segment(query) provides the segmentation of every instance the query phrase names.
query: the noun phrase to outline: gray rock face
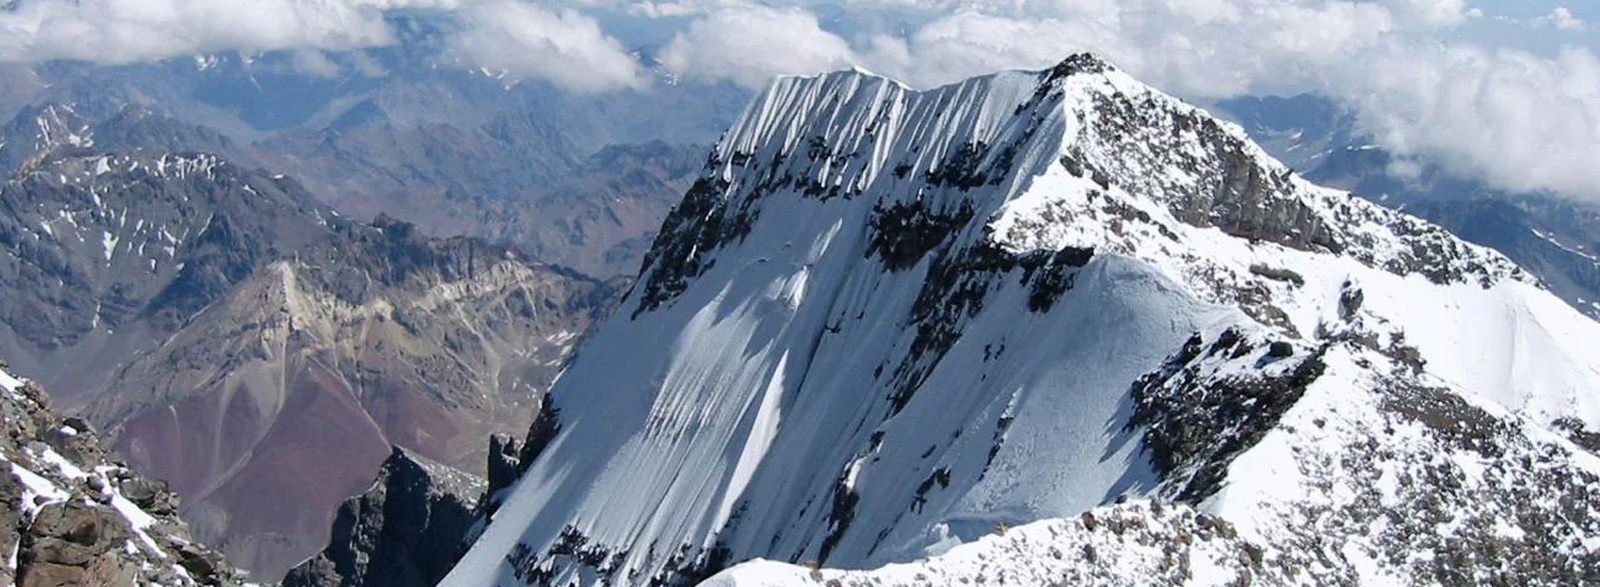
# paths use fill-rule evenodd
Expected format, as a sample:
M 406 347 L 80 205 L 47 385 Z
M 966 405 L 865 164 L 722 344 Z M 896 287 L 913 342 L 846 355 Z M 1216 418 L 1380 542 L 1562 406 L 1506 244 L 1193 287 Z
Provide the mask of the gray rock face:
M 1416 177 L 1398 177 L 1389 172 L 1398 157 L 1376 146 L 1374 138 L 1361 134 L 1353 114 L 1325 97 L 1309 94 L 1286 98 L 1245 98 L 1220 102 L 1216 107 L 1237 119 L 1265 150 L 1305 172 L 1308 178 L 1320 184 L 1350 190 L 1360 196 L 1429 220 L 1470 242 L 1495 249 L 1516 261 L 1579 311 L 1600 320 L 1600 207 L 1543 193 L 1508 193 L 1425 162 Z
M 19 481 L 8 471 L 0 475 L 0 545 L 11 545 L 19 543 L 23 517 L 22 488 Z M 12 584 L 15 579 L 15 569 L 9 566 L 0 566 L 0 584 Z
M 489 459 L 487 465 L 489 495 L 511 485 L 522 472 L 516 439 L 508 434 L 495 434 L 490 437 Z
M 15 564 L 0 565 L 0 583 L 29 587 L 82 586 L 129 587 L 152 584 L 176 586 L 239 585 L 246 577 L 219 554 L 195 542 L 176 512 L 179 500 L 163 483 L 139 477 L 113 458 L 88 425 L 77 419 L 63 419 L 51 406 L 43 390 L 29 382 L 14 390 L 0 389 L 0 423 L 0 551 L 16 553 Z
M 346 501 L 339 509 L 330 544 L 321 553 L 291 570 L 283 582 L 283 587 L 429 587 L 441 580 L 461 554 L 462 542 L 475 520 L 474 506 L 485 487 L 484 480 L 422 458 L 396 447 L 384 464 L 371 489 Z

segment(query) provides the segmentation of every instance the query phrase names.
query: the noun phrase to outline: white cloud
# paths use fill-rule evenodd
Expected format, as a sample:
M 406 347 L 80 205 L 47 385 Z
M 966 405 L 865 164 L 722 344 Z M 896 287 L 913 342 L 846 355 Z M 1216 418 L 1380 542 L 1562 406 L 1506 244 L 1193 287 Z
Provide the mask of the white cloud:
M 419 3 L 400 0 L 253 0 L 246 2 L 199 0 L 24 0 L 11 11 L 0 12 L 0 60 L 28 62 L 55 59 L 74 59 L 105 63 L 127 63 L 222 50 L 259 51 L 310 47 L 340 49 L 386 44 L 393 40 L 382 19 L 382 9 Z M 438 1 L 422 0 L 421 4 L 438 5 Z
M 1397 14 L 1402 20 L 1412 20 L 1433 26 L 1451 26 L 1459 24 L 1472 17 L 1475 10 L 1481 15 L 1481 11 L 1467 8 L 1465 0 L 1382 0 L 1381 4 Z
M 1403 180 L 1415 180 L 1421 177 L 1424 171 L 1424 166 L 1420 163 L 1414 160 L 1405 158 L 1398 158 L 1391 161 L 1386 168 L 1386 172 L 1392 177 Z
M 646 0 L 641 0 L 633 2 L 625 2 L 621 7 L 623 11 L 632 15 L 655 19 L 662 18 L 687 17 L 704 15 L 723 8 L 741 7 L 745 3 L 739 0 L 666 0 L 662 1 Z
M 1004 0 L 959 2 L 940 0 L 845 0 L 845 16 L 819 31 L 810 20 L 786 12 L 789 25 L 755 23 L 724 17 L 742 9 L 697 6 L 708 13 L 676 45 L 711 48 L 673 53 L 672 69 L 749 84 L 767 74 L 805 73 L 843 61 L 926 87 L 1006 67 L 1045 67 L 1074 51 L 1094 50 L 1154 86 L 1199 101 L 1248 93 L 1319 91 L 1357 107 L 1362 126 L 1408 162 L 1433 162 L 1512 190 L 1546 189 L 1573 196 L 1600 199 L 1600 115 L 1600 70 L 1593 50 L 1579 47 L 1543 56 L 1471 40 L 1461 32 L 1468 22 L 1490 20 L 1461 0 Z M 1575 31 L 1571 12 L 1556 8 L 1549 26 Z M 900 22 L 905 26 L 860 29 L 858 22 Z M 819 55 L 781 48 L 803 45 L 821 48 Z
M 1586 32 L 1587 24 L 1572 13 L 1570 9 L 1564 6 L 1557 6 L 1549 14 L 1534 21 L 1534 27 L 1539 28 L 1550 27 L 1561 31 L 1574 32 Z
M 430 9 L 454 12 L 464 27 L 446 41 L 469 66 L 504 70 L 520 78 L 543 79 L 582 92 L 638 85 L 639 67 L 620 43 L 606 35 L 592 18 L 571 10 L 554 10 L 515 0 L 25 0 L 11 11 L 0 11 L 0 61 L 19 62 L 71 59 L 106 64 L 121 64 L 224 51 L 258 52 L 293 49 L 292 64 L 302 74 L 320 77 L 338 76 L 342 68 L 322 53 L 387 45 L 396 40 L 384 19 L 385 11 L 400 9 Z M 354 62 L 356 71 L 369 76 L 382 69 L 370 60 L 359 56 Z
M 852 51 L 844 39 L 822 29 L 814 14 L 796 9 L 746 5 L 717 11 L 694 21 L 661 52 L 660 60 L 667 69 L 684 76 L 731 80 L 749 86 L 759 86 L 776 73 L 798 74 L 815 73 L 847 66 L 853 61 Z
M 619 41 L 607 35 L 593 18 L 571 9 L 557 11 L 517 0 L 491 0 L 467 5 L 459 13 L 465 29 L 451 36 L 448 42 L 452 52 L 468 64 L 508 73 L 517 78 L 547 80 L 567 89 L 582 92 L 593 92 L 640 86 L 642 82 L 640 66 Z
M 1362 90 L 1355 98 L 1363 125 L 1376 132 L 1385 145 L 1400 152 L 1427 155 L 1456 171 L 1480 177 L 1495 185 L 1514 190 L 1546 189 L 1578 197 L 1600 198 L 1600 152 L 1592 147 L 1600 140 L 1600 60 L 1589 50 L 1568 49 L 1552 60 L 1513 50 L 1490 51 L 1466 48 L 1439 48 L 1406 56 L 1390 55 L 1366 60 L 1377 75 L 1351 83 Z
M 296 72 L 307 76 L 327 79 L 336 77 L 342 73 L 342 69 L 339 65 L 328 58 L 322 51 L 314 49 L 302 49 L 294 52 L 291 61 L 292 66 Z

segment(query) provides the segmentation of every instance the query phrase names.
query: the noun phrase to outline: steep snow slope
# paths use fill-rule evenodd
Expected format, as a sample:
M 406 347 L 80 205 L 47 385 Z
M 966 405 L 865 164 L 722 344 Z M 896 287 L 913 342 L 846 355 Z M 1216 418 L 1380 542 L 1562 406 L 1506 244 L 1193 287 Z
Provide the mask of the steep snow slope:
M 1328 414 L 1368 399 L 1378 406 L 1344 436 L 1304 440 L 1338 464 L 1354 441 L 1392 434 L 1378 422 L 1412 404 L 1432 423 L 1437 406 L 1463 402 L 1510 423 L 1512 441 L 1555 452 L 1550 467 L 1573 474 L 1576 496 L 1595 493 L 1593 456 L 1541 428 L 1557 423 L 1579 440 L 1600 426 L 1600 360 L 1581 343 L 1600 340 L 1600 328 L 1555 299 L 1509 262 L 1426 223 L 1305 182 L 1262 153 L 1236 128 L 1161 94 L 1089 56 L 1077 56 L 1046 72 L 1003 72 L 922 93 L 860 71 L 778 80 L 759 96 L 711 155 L 705 174 L 666 221 L 633 292 L 554 387 L 559 427 L 446 584 L 690 583 L 732 561 L 758 557 L 862 568 L 934 554 L 1005 525 L 1078 514 L 1130 494 L 1191 501 L 1241 519 L 1241 534 L 1266 543 L 1306 531 L 1296 516 L 1331 483 L 1362 492 L 1378 480 L 1259 475 L 1298 463 L 1290 420 L 1325 392 Z M 1343 512 L 1338 535 L 1370 547 L 1372 566 L 1396 570 L 1421 530 L 1391 537 Z M 1294 548 L 1279 552 L 1285 566 L 1311 555 L 1328 577 L 1353 577 L 1351 557 L 1328 561 Z M 1559 552 L 1530 546 L 1567 572 L 1598 546 L 1582 541 Z M 1518 481 L 1534 480 L 1537 470 L 1500 452 L 1493 462 Z M 1580 506 L 1568 518 L 1583 538 L 1593 512 Z M 1444 390 L 1412 402 L 1383 403 L 1411 389 Z M 1421 462 L 1453 453 L 1424 450 L 1441 432 L 1418 441 Z M 1529 533 L 1564 540 L 1554 521 Z M 1225 358 L 1206 364 L 1205 344 L 1227 350 Z M 1487 481 L 1482 464 L 1465 475 Z

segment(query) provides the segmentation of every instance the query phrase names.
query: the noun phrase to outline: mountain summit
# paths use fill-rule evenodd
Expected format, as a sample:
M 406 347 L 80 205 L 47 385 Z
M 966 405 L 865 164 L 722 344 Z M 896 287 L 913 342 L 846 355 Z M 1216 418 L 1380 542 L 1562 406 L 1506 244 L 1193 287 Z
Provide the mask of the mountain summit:
M 663 225 L 632 292 L 555 385 L 539 425 L 548 433 L 523 452 L 525 471 L 444 585 L 691 584 L 739 561 L 757 558 L 856 569 L 935 558 L 873 572 L 809 570 L 771 562 L 739 566 L 717 577 L 716 584 L 798 584 L 839 580 L 926 584 L 1070 578 L 1113 584 L 1156 575 L 1197 582 L 1466 584 L 1512 578 L 1530 585 L 1589 581 L 1600 564 L 1600 357 L 1588 350 L 1600 330 L 1505 258 L 1418 219 L 1306 182 L 1251 143 L 1240 129 L 1144 85 L 1093 56 L 1078 55 L 1047 71 L 1008 71 L 922 92 L 860 71 L 778 79 L 759 95 L 713 151 L 703 174 Z

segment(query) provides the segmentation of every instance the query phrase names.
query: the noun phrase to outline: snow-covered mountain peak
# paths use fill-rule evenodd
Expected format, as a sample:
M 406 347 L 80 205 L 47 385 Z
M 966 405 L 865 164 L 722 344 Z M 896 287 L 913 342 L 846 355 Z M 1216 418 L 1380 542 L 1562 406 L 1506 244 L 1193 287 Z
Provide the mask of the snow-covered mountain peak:
M 1575 443 L 1600 429 L 1600 359 L 1577 349 L 1600 332 L 1505 259 L 1421 221 L 1306 182 L 1256 148 L 1241 132 L 1088 56 L 1042 72 L 1009 71 L 921 92 L 859 71 L 780 79 L 758 96 L 709 157 L 705 173 L 666 220 L 631 294 L 554 387 L 548 438 L 449 584 L 691 583 L 731 561 L 756 557 L 857 568 L 911 560 L 981 538 L 995 527 L 1078 515 L 1127 495 L 1184 500 L 1229 519 L 1278 569 L 1319 565 L 1312 577 L 1424 576 L 1426 564 L 1400 554 L 1419 547 L 1443 558 L 1453 543 L 1428 542 L 1428 525 L 1381 532 L 1370 527 L 1376 506 L 1407 507 L 1417 494 L 1385 489 L 1421 475 L 1467 475 L 1483 490 L 1447 506 L 1463 516 L 1535 515 L 1497 484 L 1544 483 L 1550 470 L 1572 473 L 1562 501 L 1600 492 L 1590 446 Z M 1598 551 L 1570 545 L 1594 523 L 1591 509 L 1576 507 L 1522 528 L 1524 551 L 1548 564 L 1556 583 Z M 1401 454 L 1353 452 L 1400 428 L 1416 432 Z M 1352 454 L 1395 476 L 1329 475 Z M 1503 433 L 1482 443 L 1449 422 L 1466 415 Z M 1437 472 L 1417 464 L 1464 454 L 1461 468 Z M 1328 538 L 1357 545 L 1330 560 L 1318 559 Z M 1305 511 L 1328 516 L 1328 532 L 1306 534 Z M 1452 535 L 1477 546 L 1492 535 L 1465 531 Z M 1339 436 L 1307 431 L 1342 422 Z
M 721 243 L 744 235 L 748 225 L 769 206 L 760 200 L 775 193 L 819 199 L 863 200 L 882 220 L 912 224 L 929 231 L 968 216 L 987 220 L 988 241 L 1011 253 L 1101 248 L 1148 259 L 1180 256 L 1194 244 L 1180 241 L 1180 225 L 1219 229 L 1226 235 L 1300 251 L 1335 253 L 1399 275 L 1419 274 L 1435 282 L 1475 282 L 1486 285 L 1505 279 L 1532 280 L 1498 254 L 1460 241 L 1424 222 L 1304 181 L 1251 143 L 1241 129 L 1151 88 L 1090 55 L 1078 55 L 1049 70 L 1001 72 L 922 92 L 858 70 L 778 79 L 760 94 L 713 151 L 707 174 L 667 226 L 693 222 L 698 233 L 658 243 L 646 266 L 667 254 L 666 274 L 649 276 L 668 289 L 685 275 L 679 264 L 703 265 Z M 874 248 L 890 267 L 916 263 L 924 246 Z M 671 293 L 651 291 L 644 306 L 658 305 Z M 929 249 L 939 235 L 926 234 Z

